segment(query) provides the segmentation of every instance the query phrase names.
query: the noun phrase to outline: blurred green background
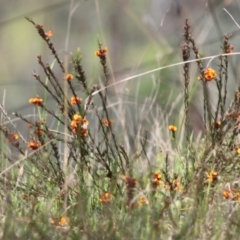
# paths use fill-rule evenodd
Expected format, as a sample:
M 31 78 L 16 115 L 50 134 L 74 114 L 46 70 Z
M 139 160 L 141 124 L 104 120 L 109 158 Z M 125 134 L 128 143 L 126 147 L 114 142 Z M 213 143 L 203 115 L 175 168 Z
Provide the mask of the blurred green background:
M 0 0 L 0 9 L 0 70 L 1 74 L 0 83 L 0 101 L 9 112 L 20 111 L 25 114 L 32 112 L 32 108 L 28 103 L 29 98 L 42 93 L 32 75 L 33 69 L 44 78 L 41 68 L 38 64 L 36 56 L 40 53 L 44 62 L 52 64 L 53 58 L 44 41 L 40 38 L 32 25 L 24 19 L 24 15 L 29 17 L 39 24 L 43 24 L 46 31 L 51 30 L 53 34 L 51 40 L 63 61 L 65 47 L 69 29 L 69 41 L 67 49 L 68 53 L 76 52 L 77 46 L 81 49 L 83 57 L 83 64 L 88 81 L 97 83 L 101 80 L 102 74 L 99 59 L 93 54 L 98 47 L 97 42 L 98 38 L 109 50 L 109 68 L 112 81 L 117 81 L 133 75 L 159 67 L 178 62 L 182 60 L 180 47 L 183 40 L 183 25 L 187 17 L 199 49 L 204 56 L 220 53 L 223 34 L 234 33 L 231 42 L 235 46 L 235 51 L 239 51 L 239 34 L 240 30 L 222 8 L 227 8 L 239 24 L 240 1 L 222 0 L 117 0 L 78 0 L 72 1 L 48 0 Z M 164 108 L 168 101 L 173 102 L 183 93 L 182 67 L 175 67 L 141 77 L 109 89 L 110 95 L 116 95 L 116 90 L 124 100 L 128 96 L 128 100 L 132 98 L 141 105 L 155 87 L 160 83 L 156 100 L 157 104 Z M 196 126 L 196 130 L 201 129 L 201 86 L 196 80 L 198 73 L 195 65 L 191 65 L 191 86 L 193 86 L 192 119 Z M 228 90 L 234 92 L 238 74 L 239 57 L 232 57 L 230 62 L 232 87 Z M 54 66 L 55 73 L 61 80 L 63 76 L 58 66 Z M 215 58 L 211 64 L 212 68 L 217 68 L 218 62 Z M 213 95 L 218 93 L 214 86 L 210 84 Z M 175 105 L 175 113 L 178 113 L 181 103 Z M 71 22 L 70 29 L 68 26 L 69 18 Z M 68 67 L 71 71 L 71 63 Z

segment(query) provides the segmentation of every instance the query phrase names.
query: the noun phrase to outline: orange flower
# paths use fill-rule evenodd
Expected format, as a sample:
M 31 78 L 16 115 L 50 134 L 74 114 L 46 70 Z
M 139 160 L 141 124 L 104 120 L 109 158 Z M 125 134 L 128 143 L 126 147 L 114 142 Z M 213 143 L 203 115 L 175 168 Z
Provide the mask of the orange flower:
M 152 183 L 154 188 L 155 186 L 155 188 L 160 185 L 162 181 L 161 180 L 162 177 L 160 173 L 155 173 L 154 176 L 153 182 Z
M 135 188 L 137 181 L 135 178 L 130 177 L 126 175 L 124 177 L 125 183 L 127 188 L 131 189 Z
M 88 133 L 87 127 L 89 123 L 87 119 L 83 118 L 85 119 L 82 119 L 81 132 L 81 136 L 85 137 L 89 134 Z
M 82 99 L 78 97 L 73 97 L 75 96 L 71 97 L 70 101 L 71 105 L 77 105 L 77 103 L 81 104 L 82 103 Z
M 240 148 L 237 148 L 236 150 L 239 155 L 240 153 Z
M 43 106 L 43 99 L 41 99 L 37 94 L 37 97 L 35 98 L 31 98 L 29 99 L 29 103 L 30 103 L 37 106 Z
M 35 134 L 40 136 L 41 135 L 43 134 L 43 131 L 39 128 L 35 130 Z
M 53 225 L 56 225 L 57 223 L 57 219 L 52 217 L 49 218 L 49 223 Z
M 177 179 L 174 179 L 172 183 L 174 190 L 175 190 L 179 192 L 183 191 L 182 190 L 180 183 L 181 182 Z
M 219 129 L 221 126 L 221 121 L 216 121 L 218 122 L 212 123 L 212 125 L 215 129 Z
M 83 120 L 82 119 L 81 115 L 78 114 L 74 114 L 73 119 L 75 121 L 78 123 L 79 123 Z
M 107 192 L 102 194 L 101 195 L 99 199 L 99 202 L 103 203 L 107 203 L 111 202 L 111 201 L 113 197 L 114 196 L 110 193 Z
M 75 134 L 78 130 L 78 127 L 81 123 L 81 136 L 85 137 L 89 134 L 88 133 L 87 127 L 89 123 L 85 118 L 83 119 L 81 115 L 77 114 L 74 114 L 73 119 L 71 122 L 71 127 L 74 133 L 75 131 Z
M 87 129 L 88 124 L 89 124 L 88 120 L 84 118 L 83 120 L 82 118 L 82 126 L 80 126 L 84 129 Z
M 229 199 L 231 196 L 231 192 L 228 190 L 227 190 L 223 192 L 223 195 L 225 199 Z
M 71 123 L 71 127 L 73 131 L 73 132 L 77 132 L 78 124 L 75 120 L 72 120 Z
M 16 140 L 19 138 L 18 134 L 12 134 L 13 139 Z
M 169 125 L 169 130 L 173 132 L 176 132 L 177 131 L 177 127 L 173 125 Z
M 162 177 L 160 173 L 154 173 L 154 180 L 160 181 Z
M 7 139 L 8 142 L 12 142 L 18 139 L 19 138 L 18 134 L 15 134 L 13 133 L 9 135 Z
M 109 127 L 114 121 L 113 120 L 109 120 L 109 122 L 107 119 L 103 119 L 102 121 L 103 122 L 101 123 L 107 127 Z
M 81 135 L 82 137 L 86 137 L 88 134 L 88 130 L 83 128 L 81 128 Z
M 53 34 L 51 30 L 49 30 L 49 31 L 45 33 L 46 37 L 52 37 Z
M 106 57 L 106 53 L 108 50 L 106 46 L 104 49 L 102 49 L 100 48 L 99 50 L 95 51 L 95 55 L 101 58 L 105 58 Z
M 41 148 L 41 142 L 37 141 L 31 140 L 28 145 L 28 148 L 32 149 L 30 150 L 35 150 L 39 148 L 40 146 Z
M 144 204 L 148 205 L 149 204 L 149 200 L 144 196 L 140 196 L 137 203 L 137 206 L 140 207 Z
M 63 216 L 59 218 L 59 220 L 58 224 L 61 226 L 69 226 L 70 222 L 70 218 L 66 216 Z
M 207 173 L 209 172 L 206 172 L 207 180 L 209 183 L 212 183 L 217 181 L 218 179 L 218 173 L 215 171 L 210 171 L 212 172 Z
M 240 195 L 239 191 L 234 190 L 236 189 L 231 188 L 226 190 L 223 192 L 223 195 L 225 199 L 240 200 Z
M 65 80 L 72 80 L 73 79 L 73 75 L 69 73 L 68 73 L 64 79 Z
M 217 75 L 214 69 L 210 68 L 207 68 L 204 72 L 204 74 L 206 81 L 210 81 L 216 78 Z
M 233 200 L 240 201 L 240 192 L 239 191 L 235 192 L 235 194 L 233 196 Z

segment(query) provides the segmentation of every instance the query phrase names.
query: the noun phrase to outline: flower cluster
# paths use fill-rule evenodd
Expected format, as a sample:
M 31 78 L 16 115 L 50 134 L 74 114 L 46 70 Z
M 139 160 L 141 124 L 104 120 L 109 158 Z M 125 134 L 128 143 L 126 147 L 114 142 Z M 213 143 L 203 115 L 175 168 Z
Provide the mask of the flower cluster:
M 182 191 L 182 188 L 179 180 L 178 179 L 174 179 L 172 182 L 172 186 L 173 190 L 180 192 Z
M 162 179 L 162 175 L 159 173 L 154 173 L 152 183 L 152 191 L 155 192 L 156 192 L 156 190 L 158 186 L 162 185 L 162 187 L 166 190 L 174 190 L 180 192 L 182 191 L 182 188 L 180 182 L 177 177 L 176 175 L 173 180 L 171 181 L 173 182 L 168 183 Z
M 225 199 L 229 199 L 237 201 L 240 201 L 240 191 L 236 191 L 235 189 L 231 188 L 229 189 L 224 191 L 223 194 L 223 195 Z
M 73 75 L 69 73 L 68 74 L 67 73 L 64 79 L 64 80 L 68 80 L 69 81 L 73 79 Z
M 29 99 L 29 103 L 30 103 L 37 106 L 43 106 L 43 99 L 41 99 L 37 94 L 37 97 L 35 98 L 31 98 Z
M 215 121 L 217 122 L 213 122 L 212 125 L 215 129 L 220 129 L 221 125 L 222 125 L 221 121 Z
M 106 126 L 106 127 L 110 127 L 114 121 L 112 120 L 103 119 L 102 122 L 102 124 Z
M 70 218 L 66 216 L 63 216 L 59 218 L 58 224 L 61 226 L 69 226 L 70 222 Z
M 43 133 L 42 129 L 38 128 L 35 130 L 35 134 L 39 136 L 41 136 Z
M 239 155 L 240 153 L 240 148 L 236 148 L 236 151 Z
M 216 71 L 215 70 L 211 68 L 207 68 L 204 72 L 204 79 L 205 77 L 206 81 L 211 81 L 217 77 Z M 199 76 L 198 79 L 198 80 L 202 81 L 200 80 L 203 80 L 203 77 L 201 76 Z
M 7 137 L 7 141 L 9 142 L 13 142 L 17 140 L 18 140 L 19 137 L 18 134 L 13 133 L 11 134 Z
M 106 47 L 102 49 L 100 48 L 99 50 L 95 51 L 95 55 L 101 58 L 105 58 L 106 56 L 107 51 L 108 51 L 107 47 Z
M 143 204 L 148 205 L 149 204 L 149 200 L 144 196 L 140 196 L 137 203 L 137 207 L 141 207 Z
M 168 127 L 171 132 L 176 132 L 177 131 L 177 127 L 173 125 L 169 125 L 169 127 Z
M 73 119 L 71 122 L 71 127 L 74 133 L 77 133 L 79 129 L 79 125 L 81 130 L 81 135 L 82 137 L 86 137 L 88 134 L 87 125 L 88 127 L 89 122 L 84 118 L 82 118 L 82 116 L 78 114 L 74 114 Z
M 169 127 L 168 127 L 171 132 L 173 140 L 174 138 L 175 140 L 175 132 L 177 131 L 177 127 L 173 125 L 169 125 Z
M 152 186 L 154 189 L 162 183 L 162 177 L 160 173 L 154 173 L 153 181 L 152 182 Z
M 99 200 L 99 202 L 103 203 L 107 203 L 111 202 L 111 201 L 113 197 L 114 196 L 110 193 L 106 192 L 106 193 L 101 194 Z
M 41 148 L 41 142 L 33 140 L 31 140 L 28 145 L 28 148 L 32 149 L 30 150 L 35 150 L 39 148 L 40 146 Z
M 211 183 L 215 183 L 218 179 L 218 173 L 215 171 L 210 171 L 209 173 L 207 172 L 205 173 L 207 178 L 207 182 Z
M 82 99 L 78 97 L 73 97 L 75 96 L 71 97 L 70 101 L 71 105 L 77 105 L 77 103 L 81 104 L 82 103 Z
M 47 31 L 49 32 L 45 32 L 45 36 L 48 37 L 48 38 L 53 36 L 53 34 L 51 30 Z
M 63 227 L 65 226 L 69 226 L 70 224 L 70 218 L 66 216 L 62 216 L 59 218 L 60 219 L 51 217 L 50 216 L 49 221 L 52 225 L 58 225 Z

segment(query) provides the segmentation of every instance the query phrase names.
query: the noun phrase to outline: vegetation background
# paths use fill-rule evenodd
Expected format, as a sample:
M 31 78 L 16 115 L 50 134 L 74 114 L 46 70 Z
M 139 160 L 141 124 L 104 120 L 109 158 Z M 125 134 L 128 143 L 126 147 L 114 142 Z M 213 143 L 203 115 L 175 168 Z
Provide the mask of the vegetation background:
M 52 63 L 53 57 L 48 51 L 46 45 L 36 36 L 34 31 L 25 20 L 23 16 L 29 16 L 39 23 L 43 24 L 45 28 L 53 31 L 52 40 L 56 48 L 60 50 L 63 57 L 66 46 L 66 38 L 69 34 L 67 52 L 74 52 L 77 47 L 81 48 L 84 59 L 84 67 L 89 80 L 98 83 L 101 69 L 94 55 L 98 39 L 109 49 L 110 73 L 113 82 L 132 75 L 176 62 L 181 61 L 180 50 L 183 31 L 183 23 L 187 17 L 191 23 L 192 29 L 198 45 L 204 56 L 218 53 L 219 42 L 224 34 L 233 33 L 232 41 L 237 52 L 238 48 L 237 39 L 239 30 L 222 8 L 226 7 L 237 20 L 240 6 L 238 1 L 227 0 L 223 1 L 181 0 L 148 0 L 142 1 L 134 0 L 130 1 L 120 0 L 114 1 L 106 0 L 102 1 L 90 0 L 74 1 L 71 6 L 71 1 L 23 0 L 16 1 L 12 0 L 6 1 L 2 0 L 0 11 L 1 15 L 0 22 L 1 39 L 0 44 L 1 53 L 0 60 L 1 79 L 0 84 L 0 97 L 5 90 L 5 106 L 9 111 L 24 110 L 25 115 L 32 112 L 25 100 L 30 98 L 33 91 L 40 93 L 38 86 L 33 80 L 31 75 L 33 70 L 39 71 L 40 67 L 37 62 L 36 55 L 41 54 L 46 62 Z M 169 95 L 173 93 L 172 101 L 180 93 L 182 82 L 181 68 L 176 67 L 174 71 L 167 69 L 154 76 L 156 81 L 161 81 L 158 97 L 158 104 L 165 105 Z M 120 84 L 115 88 L 110 88 L 112 92 L 116 91 L 121 92 L 124 100 L 126 95 L 137 96 L 139 104 L 143 102 L 145 97 L 149 96 L 152 89 L 152 76 L 148 75 L 139 79 L 134 80 L 126 84 Z M 192 118 L 195 123 L 196 131 L 202 129 L 201 116 L 201 108 L 198 103 L 200 97 L 196 92 L 192 106 Z M 231 67 L 237 75 L 239 59 L 232 57 L 231 62 Z M 68 26 L 69 12 L 72 12 L 70 28 Z M 135 90 L 137 82 L 140 86 L 137 94 Z M 196 71 L 193 66 L 191 72 Z

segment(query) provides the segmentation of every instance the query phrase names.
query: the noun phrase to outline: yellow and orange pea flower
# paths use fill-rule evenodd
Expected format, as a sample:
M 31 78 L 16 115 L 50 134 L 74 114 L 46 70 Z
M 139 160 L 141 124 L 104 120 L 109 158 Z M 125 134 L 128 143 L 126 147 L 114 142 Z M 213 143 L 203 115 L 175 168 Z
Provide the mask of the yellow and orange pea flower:
M 66 75 L 64 79 L 65 80 L 71 80 L 75 77 L 71 74 L 70 73 L 66 74 Z
M 240 148 L 236 148 L 236 152 L 240 155 Z
M 144 196 L 140 196 L 137 203 L 137 207 L 141 207 L 143 204 L 148 205 L 149 204 L 149 200 Z
M 35 130 L 35 134 L 40 136 L 41 134 L 42 136 L 43 132 L 40 128 Z
M 107 203 L 111 202 L 111 201 L 113 197 L 114 196 L 110 193 L 106 192 L 106 193 L 101 194 L 99 200 L 99 202 L 103 203 Z
M 220 128 L 222 123 L 220 122 L 222 121 L 218 121 L 214 123 L 212 123 L 212 125 L 215 129 L 219 129 Z
M 46 37 L 52 37 L 53 35 L 52 31 L 50 30 L 47 32 L 45 32 Z
M 211 81 L 217 77 L 217 74 L 215 70 L 211 68 L 207 68 L 204 72 L 204 76 L 206 80 L 207 81 Z M 198 80 L 202 81 L 200 80 L 203 80 L 203 78 L 204 77 L 200 76 L 199 75 Z
M 66 216 L 63 216 L 59 218 L 58 224 L 61 226 L 69 226 L 70 222 L 70 218 Z
M 113 120 L 109 120 L 109 121 L 106 119 L 104 119 L 101 121 L 104 126 L 109 127 L 110 127 L 110 124 L 111 126 L 114 121 Z
M 234 195 L 235 191 L 234 189 L 230 189 L 223 191 L 223 195 L 225 199 L 232 199 Z
M 73 119 L 71 122 L 71 127 L 74 133 L 75 131 L 75 134 L 78 130 L 78 127 L 81 126 L 81 136 L 85 137 L 89 134 L 88 133 L 87 127 L 89 123 L 87 120 L 88 119 L 82 118 L 82 116 L 78 114 L 74 114 Z
M 183 191 L 182 190 L 182 188 L 179 180 L 178 179 L 174 179 L 172 182 L 173 188 L 173 190 L 175 190 L 179 192 Z
M 218 172 L 214 171 L 210 171 L 209 173 L 207 172 L 205 173 L 207 178 L 207 181 L 210 183 L 216 182 L 218 179 Z
M 106 46 L 105 48 L 97 50 L 96 52 L 95 50 L 95 55 L 101 58 L 105 57 L 108 50 Z
M 13 133 L 11 134 L 7 137 L 7 141 L 10 142 L 12 142 L 18 140 L 19 137 L 18 134 Z
M 153 190 L 156 191 L 156 188 L 161 185 L 165 190 L 176 190 L 174 191 L 182 192 L 182 187 L 179 179 L 176 178 L 172 180 L 172 181 L 170 185 L 163 180 L 162 179 L 162 175 L 159 173 L 154 173 L 154 175 L 152 183 Z
M 37 97 L 35 98 L 31 98 L 29 99 L 29 103 L 30 103 L 37 106 L 42 106 L 43 104 L 43 99 L 41 99 L 37 94 Z
M 82 116 L 78 114 L 74 114 L 73 119 L 75 122 L 80 123 L 82 120 Z
M 170 131 L 175 132 L 177 131 L 177 127 L 173 125 L 169 125 L 169 127 L 168 127 Z
M 81 135 L 82 137 L 86 137 L 88 134 L 88 130 L 83 128 L 81 128 Z
M 224 191 L 223 190 L 223 195 L 225 199 L 229 199 L 237 201 L 240 201 L 240 191 L 236 191 L 235 189 L 231 188 L 229 189 L 228 189 Z
M 41 148 L 41 142 L 33 140 L 31 140 L 28 145 L 28 148 L 32 149 L 30 150 L 35 150 L 39 148 L 40 146 Z
M 162 182 L 161 178 L 162 178 L 161 174 L 159 173 L 154 173 L 154 175 L 152 183 L 153 187 L 155 187 L 159 186 Z
M 64 226 L 69 226 L 70 224 L 70 218 L 66 216 L 62 216 L 58 219 L 59 218 L 50 217 L 49 220 L 50 224 L 54 225 L 58 225 L 63 227 Z
M 78 97 L 73 97 L 75 96 L 71 97 L 70 101 L 71 105 L 77 105 L 77 103 L 81 104 L 82 103 L 82 99 Z

